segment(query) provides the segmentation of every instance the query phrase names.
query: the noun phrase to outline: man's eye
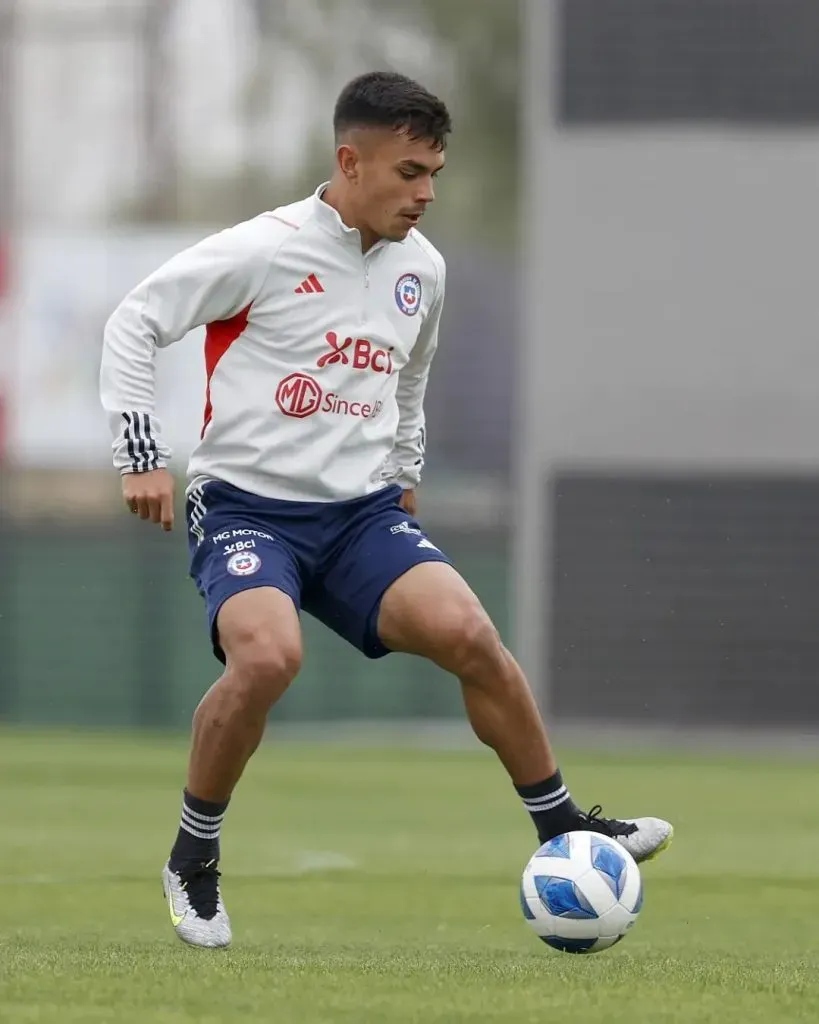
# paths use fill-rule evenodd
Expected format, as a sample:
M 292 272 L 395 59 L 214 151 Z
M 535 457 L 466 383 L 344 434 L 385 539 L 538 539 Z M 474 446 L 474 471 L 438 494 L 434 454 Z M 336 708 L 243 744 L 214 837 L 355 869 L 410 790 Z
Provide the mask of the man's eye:
M 411 180 L 417 176 L 415 172 L 410 170 L 404 169 L 400 169 L 399 174 L 406 180 Z

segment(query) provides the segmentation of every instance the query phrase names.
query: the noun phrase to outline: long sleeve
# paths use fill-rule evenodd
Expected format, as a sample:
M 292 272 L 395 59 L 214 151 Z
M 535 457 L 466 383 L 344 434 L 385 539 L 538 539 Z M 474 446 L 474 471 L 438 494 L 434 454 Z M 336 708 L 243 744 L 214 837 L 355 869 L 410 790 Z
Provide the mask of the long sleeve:
M 424 401 L 431 365 L 437 347 L 440 321 L 444 302 L 445 286 L 445 268 L 442 260 L 438 270 L 438 279 L 436 293 L 425 318 L 407 364 L 400 370 L 396 396 L 399 410 L 399 420 L 394 448 L 389 461 L 389 479 L 407 489 L 418 487 L 424 464 L 426 436 Z
M 148 471 L 165 466 L 171 454 L 161 435 L 161 425 L 155 414 L 155 351 L 182 339 L 193 328 L 235 316 L 251 304 L 264 283 L 270 264 L 259 239 L 246 224 L 217 233 L 173 257 L 127 295 L 105 325 L 100 373 L 100 398 L 111 428 L 114 466 L 122 473 Z

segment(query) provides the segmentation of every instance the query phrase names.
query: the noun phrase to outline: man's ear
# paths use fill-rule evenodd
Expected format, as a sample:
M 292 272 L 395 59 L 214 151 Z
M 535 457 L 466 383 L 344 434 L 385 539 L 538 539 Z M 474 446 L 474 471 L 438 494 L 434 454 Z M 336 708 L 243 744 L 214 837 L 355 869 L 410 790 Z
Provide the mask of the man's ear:
M 358 179 L 360 171 L 360 154 L 356 146 L 348 142 L 343 142 L 338 147 L 336 151 L 336 159 L 337 165 L 341 173 L 348 182 L 355 183 Z

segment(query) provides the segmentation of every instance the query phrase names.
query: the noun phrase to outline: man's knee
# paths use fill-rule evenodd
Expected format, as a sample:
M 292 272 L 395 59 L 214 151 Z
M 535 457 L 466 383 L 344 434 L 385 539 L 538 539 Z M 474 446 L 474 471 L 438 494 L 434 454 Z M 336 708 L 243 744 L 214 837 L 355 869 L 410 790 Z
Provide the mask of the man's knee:
M 270 632 L 258 631 L 233 644 L 228 661 L 229 667 L 236 676 L 254 688 L 280 690 L 286 688 L 299 672 L 301 665 L 301 652 L 300 645 L 291 639 L 285 639 Z
M 297 615 L 290 599 L 278 591 L 260 589 L 237 595 L 224 605 L 217 622 L 220 643 L 225 653 L 232 691 L 243 704 L 268 707 L 284 692 L 300 670 L 302 654 Z
M 227 666 L 233 692 L 237 700 L 245 706 L 267 709 L 283 694 L 300 670 L 301 664 L 301 646 L 298 638 L 278 636 L 274 630 L 265 627 L 233 630 L 228 641 L 223 642 L 227 656 Z

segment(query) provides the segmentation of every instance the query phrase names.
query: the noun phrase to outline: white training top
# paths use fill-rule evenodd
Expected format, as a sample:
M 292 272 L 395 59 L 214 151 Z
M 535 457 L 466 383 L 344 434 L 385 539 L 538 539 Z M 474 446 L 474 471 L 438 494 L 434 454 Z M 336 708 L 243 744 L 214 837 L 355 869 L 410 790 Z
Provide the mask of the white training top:
M 122 473 L 147 471 L 167 465 L 170 455 L 154 410 L 154 349 L 175 343 L 194 327 L 207 324 L 204 352 L 208 381 L 202 433 L 188 466 L 189 488 L 216 479 L 261 496 L 302 501 L 333 501 L 359 497 L 395 482 L 408 489 L 418 484 L 424 458 L 424 396 L 444 298 L 445 265 L 441 254 L 414 228 L 403 242 L 380 241 L 364 255 L 358 230 L 345 227 L 337 212 L 320 198 L 326 183 L 311 196 L 210 236 L 171 259 L 125 297 L 105 326 L 100 382 L 101 399 L 112 426 L 114 463 Z

